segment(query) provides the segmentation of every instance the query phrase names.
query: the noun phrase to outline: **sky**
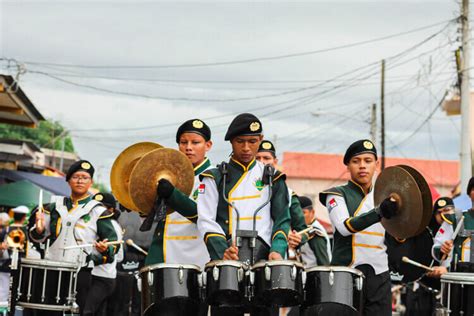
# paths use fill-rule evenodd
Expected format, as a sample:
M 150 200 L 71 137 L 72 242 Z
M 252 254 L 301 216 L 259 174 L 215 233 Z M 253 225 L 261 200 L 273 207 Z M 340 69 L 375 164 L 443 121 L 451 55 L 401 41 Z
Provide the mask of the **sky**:
M 27 71 L 20 76 L 20 86 L 46 118 L 60 121 L 68 129 L 80 157 L 91 161 L 98 169 L 98 181 L 107 184 L 111 167 L 118 154 L 129 145 L 142 141 L 153 141 L 176 149 L 175 134 L 180 123 L 193 118 L 201 118 L 211 127 L 214 146 L 209 156 L 215 164 L 228 158 L 231 146 L 223 140 L 227 126 L 237 113 L 250 112 L 261 118 L 266 138 L 274 141 L 279 155 L 285 151 L 341 153 L 355 140 L 370 137 L 371 106 L 375 103 L 380 111 L 381 60 L 385 58 L 386 156 L 444 160 L 459 158 L 460 118 L 447 116 L 438 106 L 444 94 L 456 81 L 454 51 L 459 45 L 458 23 L 452 21 L 459 15 L 459 3 L 455 1 L 312 1 L 296 2 L 274 1 L 255 2 L 207 1 L 17 1 L 0 1 L 0 69 L 2 73 L 16 75 L 19 64 Z

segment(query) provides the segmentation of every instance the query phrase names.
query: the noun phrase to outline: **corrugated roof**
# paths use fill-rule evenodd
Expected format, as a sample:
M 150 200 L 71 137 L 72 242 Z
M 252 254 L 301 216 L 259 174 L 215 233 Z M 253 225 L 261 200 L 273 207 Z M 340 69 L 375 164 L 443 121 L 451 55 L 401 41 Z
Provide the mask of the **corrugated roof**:
M 337 180 L 348 180 L 349 176 L 346 167 L 343 163 L 343 155 L 335 154 L 308 153 L 294 152 L 283 152 L 283 158 L 282 169 L 288 178 L 316 179 Z M 408 165 L 419 171 L 425 178 L 428 184 L 435 186 L 455 186 L 459 181 L 459 162 L 448 160 L 429 160 L 405 158 L 398 158 L 386 157 L 386 166 L 400 165 L 401 164 Z

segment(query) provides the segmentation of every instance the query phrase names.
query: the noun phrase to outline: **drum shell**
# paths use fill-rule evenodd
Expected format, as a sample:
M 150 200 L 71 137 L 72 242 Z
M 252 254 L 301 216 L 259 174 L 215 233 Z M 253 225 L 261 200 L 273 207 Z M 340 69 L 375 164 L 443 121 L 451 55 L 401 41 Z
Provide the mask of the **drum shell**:
M 160 264 L 146 267 L 140 270 L 142 301 L 142 310 L 145 315 L 149 312 L 153 313 L 158 310 L 166 314 L 165 310 L 183 310 L 184 314 L 198 309 L 200 299 L 199 294 L 199 285 L 200 271 L 197 266 L 183 266 L 175 265 Z
M 305 288 L 306 295 L 305 306 L 320 306 L 326 304 L 334 304 L 341 305 L 352 312 L 348 314 L 358 314 L 362 315 L 364 294 L 363 289 L 364 275 L 359 271 L 351 268 L 333 267 L 315 267 L 307 270 L 307 274 Z
M 443 275 L 441 277 L 442 305 L 450 311 L 450 315 L 474 315 L 474 274 L 470 272 L 451 272 Z
M 221 261 L 219 262 L 212 262 L 206 265 L 204 277 L 206 278 L 206 300 L 209 305 L 225 307 L 239 307 L 249 303 L 245 295 L 246 291 L 246 266 L 236 263 Z
M 303 267 L 293 261 L 282 261 L 279 264 L 276 260 L 262 264 L 257 264 L 252 267 L 253 281 L 253 295 L 254 293 L 253 303 L 258 305 L 262 304 L 266 306 L 293 306 L 300 305 L 303 301 Z M 271 271 L 269 275 L 265 270 Z
M 70 263 L 52 261 L 35 259 L 22 259 L 19 270 L 17 294 L 17 304 L 26 308 L 61 311 L 72 310 L 74 307 L 76 291 L 76 282 L 78 267 Z

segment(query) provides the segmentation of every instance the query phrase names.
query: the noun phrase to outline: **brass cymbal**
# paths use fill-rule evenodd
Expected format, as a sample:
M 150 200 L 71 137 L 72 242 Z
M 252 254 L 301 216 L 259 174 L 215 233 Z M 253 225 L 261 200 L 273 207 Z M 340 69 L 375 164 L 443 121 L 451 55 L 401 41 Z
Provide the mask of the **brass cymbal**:
M 431 191 L 428 184 L 424 178 L 417 170 L 410 166 L 404 165 L 398 165 L 402 168 L 408 171 L 414 178 L 420 190 L 422 196 L 423 206 L 423 212 L 422 221 L 419 228 L 417 235 L 422 233 L 426 227 L 429 223 L 432 216 L 432 209 L 433 203 L 432 198 Z
M 404 239 L 414 236 L 419 232 L 419 228 L 422 224 L 423 214 L 423 201 L 422 194 L 415 179 L 409 171 L 399 166 L 394 166 L 384 169 L 377 179 L 374 188 L 374 202 L 377 207 L 386 197 L 392 197 L 397 201 L 398 207 L 397 213 L 391 219 L 382 218 L 381 223 L 389 234 L 400 239 Z
M 115 160 L 111 170 L 110 181 L 113 194 L 120 203 L 127 208 L 134 211 L 140 211 L 134 203 L 130 196 L 129 191 L 130 175 L 137 162 L 147 153 L 153 150 L 164 147 L 156 143 L 150 142 L 141 142 L 130 146 L 123 150 Z
M 152 151 L 144 155 L 137 163 L 132 171 L 130 178 L 130 184 L 129 188 L 130 196 L 136 206 L 144 213 L 149 213 L 153 207 L 157 194 L 156 190 L 158 182 L 161 178 L 165 178 L 169 181 L 184 194 L 189 195 L 192 190 L 194 182 L 194 169 L 189 159 L 182 153 L 176 150 L 168 148 L 160 148 Z

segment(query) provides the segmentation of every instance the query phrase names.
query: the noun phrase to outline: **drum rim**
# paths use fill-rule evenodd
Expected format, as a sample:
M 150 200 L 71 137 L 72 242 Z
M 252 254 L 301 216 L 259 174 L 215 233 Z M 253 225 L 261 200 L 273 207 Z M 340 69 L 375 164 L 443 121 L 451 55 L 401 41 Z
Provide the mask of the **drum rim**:
M 455 283 L 470 284 L 474 284 L 474 273 L 470 272 L 449 272 L 442 275 L 441 276 L 441 281 L 445 283 Z
M 22 266 L 29 267 L 42 267 L 63 268 L 69 268 L 73 270 L 76 270 L 81 266 L 77 263 L 70 262 L 54 261 L 46 259 L 44 259 L 22 258 L 20 262 L 21 267 Z
M 248 269 L 248 265 L 240 261 L 232 260 L 214 260 L 207 263 L 206 262 L 205 269 L 216 267 L 227 266 L 232 266 L 232 267 Z
M 304 269 L 304 267 L 302 263 L 296 261 L 290 260 L 275 260 L 271 261 L 266 261 L 258 262 L 251 267 L 251 271 L 252 270 L 260 268 L 267 266 L 271 267 L 274 266 L 294 266 Z
M 360 276 L 365 277 L 365 275 L 359 270 L 354 268 L 341 266 L 315 266 L 313 267 L 305 269 L 307 273 L 314 272 L 347 272 Z
M 156 263 L 158 264 L 154 264 L 146 266 L 140 269 L 140 273 L 153 271 L 154 270 L 164 269 L 166 268 L 175 269 L 179 269 L 196 270 L 200 274 L 201 270 L 198 265 L 190 264 L 186 264 L 166 263 Z

